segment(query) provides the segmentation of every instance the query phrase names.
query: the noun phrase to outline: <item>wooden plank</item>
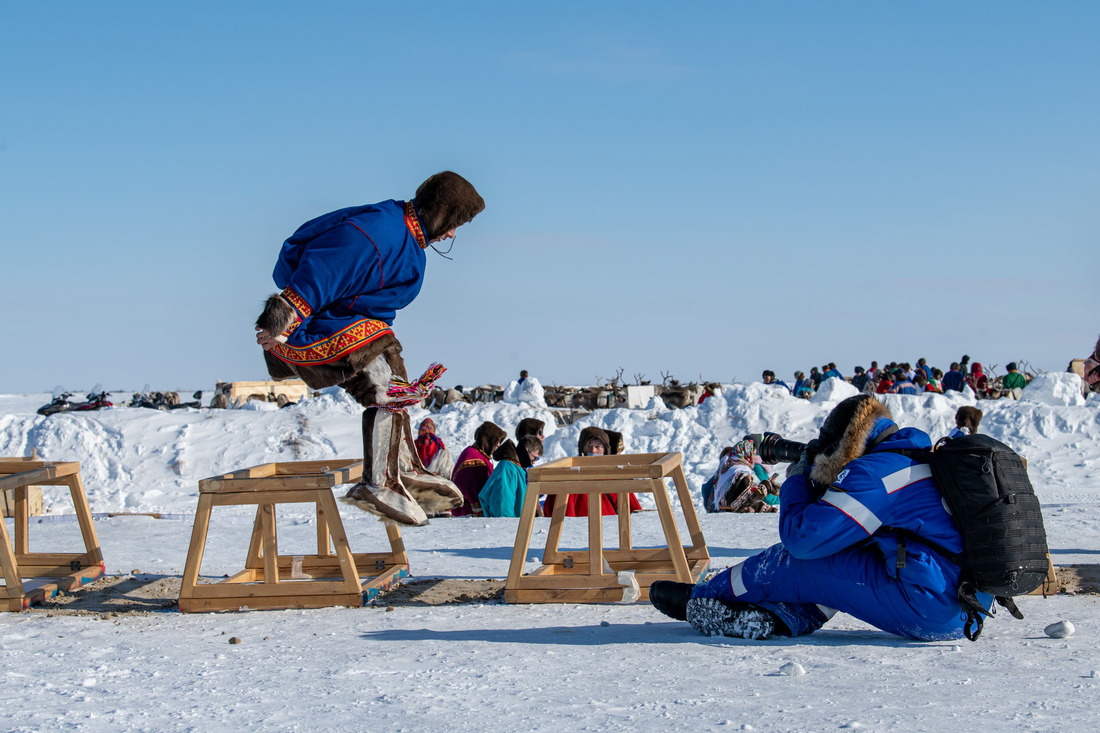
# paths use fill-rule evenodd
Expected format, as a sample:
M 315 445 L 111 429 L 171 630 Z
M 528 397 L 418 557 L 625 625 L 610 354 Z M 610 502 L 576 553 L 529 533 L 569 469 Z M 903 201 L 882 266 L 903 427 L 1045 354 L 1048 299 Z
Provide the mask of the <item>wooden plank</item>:
M 9 599 L 18 600 L 20 605 L 18 610 L 22 609 L 21 605 L 24 592 L 18 564 L 14 555 L 6 523 L 0 519 L 0 566 L 2 570 Z
M 543 494 L 559 496 L 582 494 L 591 495 L 595 494 L 628 493 L 650 493 L 654 491 L 652 481 L 647 479 L 629 479 L 625 480 L 607 479 L 588 479 L 587 474 L 583 480 L 575 480 L 568 482 L 541 482 L 540 487 Z
M 543 603 L 615 603 L 621 601 L 623 588 L 617 584 L 615 588 L 599 589 L 573 589 L 555 590 L 549 589 L 527 590 L 523 589 L 505 590 L 504 596 L 506 603 L 526 604 Z
M 512 555 L 506 580 L 506 588 L 516 582 L 522 574 L 530 544 L 538 499 L 537 484 L 533 485 L 529 483 L 525 494 Z
M 680 503 L 681 511 L 687 527 L 692 548 L 695 553 L 701 553 L 709 559 L 709 554 L 696 509 L 681 465 L 673 469 L 671 476 Z M 689 557 L 693 556 L 690 552 Z
M 324 511 L 326 521 L 328 521 L 336 556 L 348 591 L 361 589 L 356 566 L 339 512 L 331 491 L 320 492 L 319 505 Z
M 280 476 L 232 479 L 207 479 L 200 483 L 200 493 L 207 493 L 279 492 L 305 490 L 330 489 L 337 484 L 333 474 L 310 474 L 295 476 Z
M 102 562 L 103 558 L 100 546 L 80 473 L 78 471 L 67 477 L 67 481 L 86 551 L 96 562 Z
M 559 552 L 560 540 L 563 529 L 566 512 L 568 508 L 568 495 L 562 495 L 557 498 L 553 509 L 551 513 L 546 542 L 542 558 L 543 563 L 556 563 L 561 556 Z
M 588 502 L 588 527 L 589 557 L 593 575 L 603 575 L 603 565 L 602 516 L 602 502 L 597 500 L 596 496 L 590 496 Z
M 672 452 L 663 455 L 654 461 L 650 466 L 652 470 L 650 474 L 650 478 L 661 478 L 670 476 L 675 469 L 681 467 L 682 463 L 682 454 L 679 452 Z
M 274 492 L 258 491 L 254 492 L 210 493 L 200 494 L 200 496 L 209 496 L 212 501 L 213 506 L 223 506 L 256 505 L 270 503 L 315 503 L 317 499 L 317 489 Z
M 568 470 L 549 472 L 543 472 L 540 477 L 540 482 L 547 483 L 604 480 L 625 480 L 650 478 L 648 466 L 637 466 L 621 465 L 619 466 L 573 468 Z
M 188 613 L 199 612 L 236 611 L 246 607 L 251 610 L 272 610 L 324 608 L 336 606 L 357 607 L 362 606 L 362 593 L 352 595 L 344 594 L 293 596 L 274 598 L 249 597 L 231 598 L 193 598 L 185 600 L 181 598 L 179 606 L 181 612 Z
M 619 550 L 629 550 L 632 546 L 629 494 L 619 492 L 616 496 L 618 533 L 619 539 Z
M 386 528 L 387 536 L 389 540 L 391 551 L 392 562 L 408 566 L 409 562 L 401 531 L 399 526 L 393 523 L 387 523 Z
M 261 525 L 261 548 L 264 565 L 263 570 L 266 583 L 279 583 L 277 537 L 275 525 L 274 504 L 263 504 L 259 506 Z
M 348 595 L 344 581 L 308 580 L 285 580 L 276 584 L 265 578 L 252 583 L 229 583 L 223 582 L 197 585 L 191 598 L 265 598 L 269 599 L 295 597 L 302 597 L 314 595 Z
M 190 598 L 197 583 L 198 576 L 205 547 L 211 514 L 212 496 L 200 494 L 189 547 L 185 562 L 184 572 L 181 581 L 180 602 L 181 608 L 185 599 Z
M 278 463 L 271 462 L 245 468 L 201 480 L 199 482 L 201 488 L 204 482 L 217 479 L 240 479 L 251 478 L 275 475 Z
M 664 535 L 676 569 L 677 581 L 691 583 L 690 572 L 671 509 L 670 500 L 662 485 L 662 490 L 653 492 Z
M 537 576 L 527 575 L 522 578 L 516 589 L 525 590 L 580 590 L 597 588 L 618 589 L 621 595 L 624 586 L 618 584 L 616 576 L 612 575 L 597 576 L 584 574 L 585 575 L 547 575 Z
M 7 491 L 24 486 L 57 485 L 66 477 L 79 472 L 79 463 L 59 463 L 46 465 L 39 468 L 32 469 L 0 477 L 0 490 Z

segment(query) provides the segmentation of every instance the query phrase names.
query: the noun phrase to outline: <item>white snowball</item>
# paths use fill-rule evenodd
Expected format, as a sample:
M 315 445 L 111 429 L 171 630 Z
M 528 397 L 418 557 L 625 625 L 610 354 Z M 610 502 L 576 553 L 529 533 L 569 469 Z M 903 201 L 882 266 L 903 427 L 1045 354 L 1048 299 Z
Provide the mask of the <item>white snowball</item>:
M 1071 621 L 1063 620 L 1051 624 L 1045 627 L 1044 631 L 1050 638 L 1065 638 L 1074 634 L 1075 628 Z
M 798 662 L 789 662 L 780 667 L 779 672 L 788 676 L 801 676 L 806 674 L 805 670 Z

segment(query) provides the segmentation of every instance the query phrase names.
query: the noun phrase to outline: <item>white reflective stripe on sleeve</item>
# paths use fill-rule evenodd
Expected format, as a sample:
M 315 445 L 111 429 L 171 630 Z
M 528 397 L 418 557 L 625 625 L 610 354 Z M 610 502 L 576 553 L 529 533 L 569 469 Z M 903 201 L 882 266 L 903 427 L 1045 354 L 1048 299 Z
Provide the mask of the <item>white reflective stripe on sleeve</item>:
M 885 490 L 891 494 L 917 481 L 933 477 L 929 464 L 922 464 L 918 463 L 885 476 L 882 480 Z
M 732 569 L 730 576 L 732 590 L 736 598 L 744 595 L 747 593 L 747 589 L 742 579 L 743 563 L 742 563 Z
M 832 618 L 838 611 L 835 609 L 819 604 L 815 604 L 819 611 L 825 616 L 827 620 Z
M 872 534 L 883 524 L 873 512 L 856 499 L 847 493 L 830 489 L 823 495 L 822 500 L 844 512 L 861 526 L 868 534 Z

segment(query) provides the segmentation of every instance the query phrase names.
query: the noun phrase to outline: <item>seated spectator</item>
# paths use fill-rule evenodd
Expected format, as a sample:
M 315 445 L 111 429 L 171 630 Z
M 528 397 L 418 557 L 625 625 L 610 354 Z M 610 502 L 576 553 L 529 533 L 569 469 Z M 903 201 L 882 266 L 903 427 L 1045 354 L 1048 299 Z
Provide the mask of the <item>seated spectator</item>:
M 876 384 L 875 391 L 876 394 L 887 394 L 893 392 L 894 380 L 886 370 L 880 370 L 880 377 Z
M 750 440 L 743 440 L 730 447 L 725 448 L 721 453 L 718 467 L 713 477 L 704 485 L 703 494 L 705 508 L 709 512 L 735 512 L 750 513 L 773 512 L 777 511 L 777 507 L 765 501 L 769 491 L 762 486 L 755 470 L 755 444 Z
M 523 438 L 529 436 L 534 436 L 541 442 L 544 438 L 544 432 L 545 422 L 535 418 L 523 418 L 517 425 L 515 431 L 515 440 L 518 445 Z
M 975 361 L 971 366 L 970 374 L 965 381 L 971 387 L 978 399 L 984 399 L 989 397 L 991 392 L 991 386 L 987 377 L 983 371 L 981 363 Z
M 856 366 L 854 369 L 854 375 L 850 383 L 861 392 L 867 391 L 866 388 L 871 379 L 870 375 L 865 372 L 864 368 L 860 366 Z
M 527 404 L 537 407 L 546 408 L 544 389 L 537 378 L 529 376 L 527 370 L 522 370 L 518 379 L 508 384 L 504 392 L 503 401 L 507 403 L 518 404 Z
M 916 371 L 923 373 L 926 381 L 931 380 L 932 374 L 932 368 L 927 363 L 926 358 L 922 357 L 918 359 Z
M 475 431 L 473 444 L 462 451 L 457 460 L 451 479 L 458 487 L 465 498 L 465 504 L 451 511 L 451 516 L 482 516 L 479 493 L 493 472 L 493 464 L 490 457 L 507 437 L 505 432 L 495 424 L 487 421 L 482 423 Z
M 583 456 L 606 455 L 622 454 L 624 447 L 621 433 L 609 431 L 593 426 L 588 426 L 582 430 L 578 442 L 578 453 Z M 588 516 L 588 494 L 572 494 L 567 497 L 565 516 Z M 617 496 L 613 494 L 601 494 L 601 515 L 617 515 Z M 552 515 L 558 496 L 548 494 L 544 504 L 545 514 Z M 628 497 L 629 512 L 641 511 L 642 507 L 634 494 L 630 493 Z
M 455 462 L 453 457 L 442 441 L 436 434 L 436 427 L 434 421 L 430 418 L 425 418 L 420 424 L 418 430 L 418 436 L 415 441 L 416 450 L 424 467 L 430 472 L 446 477 L 451 476 Z
M 784 388 L 789 393 L 791 393 L 791 389 L 787 384 L 780 380 L 777 380 L 775 373 L 771 370 L 765 370 L 762 374 L 762 380 L 764 384 L 778 386 Z
M 894 372 L 894 384 L 890 391 L 896 394 L 915 395 L 919 395 L 920 391 L 909 377 L 908 378 L 900 368 Z
M 1022 391 L 1027 385 L 1027 381 L 1023 374 L 1019 373 L 1016 362 L 1010 362 L 1006 367 L 1007 373 L 1002 379 L 1001 386 L 1004 391 L 1004 396 L 1009 397 L 1014 400 L 1019 400 L 1022 395 Z
M 843 377 L 837 368 L 835 363 L 829 363 L 823 372 L 822 379 L 834 378 L 843 379 Z
M 528 435 L 521 439 L 518 447 L 510 439 L 505 441 L 494 451 L 492 458 L 498 463 L 479 493 L 479 503 L 484 517 L 520 517 L 526 495 L 527 481 L 526 468 L 530 467 L 542 455 L 543 447 L 538 438 Z
M 931 369 L 932 374 L 924 388 L 925 392 L 942 393 L 942 386 L 943 372 L 936 368 Z
M 958 409 L 955 417 L 956 427 L 952 429 L 946 437 L 947 439 L 951 439 L 963 436 L 977 434 L 979 425 L 984 413 L 976 407 L 968 406 L 963 406 Z
M 879 374 L 878 375 L 879 369 L 878 362 L 872 359 L 870 366 L 867 371 L 871 379 L 877 381 Z
M 1100 392 L 1100 339 L 1099 337 L 1091 357 L 1087 359 L 1084 365 L 1084 380 L 1089 390 L 1093 392 Z
M 945 373 L 941 381 L 941 386 L 944 393 L 951 391 L 956 391 L 961 392 L 965 383 L 965 379 L 964 375 L 960 369 L 960 364 L 952 361 L 949 371 Z
M 810 374 L 808 378 L 812 384 L 813 389 L 815 392 L 819 390 L 821 381 L 823 381 L 823 376 L 816 366 L 811 368 Z
M 795 397 L 803 399 L 809 399 L 815 392 L 812 381 L 806 377 L 804 372 L 800 371 L 795 371 L 794 376 L 796 381 L 792 392 Z

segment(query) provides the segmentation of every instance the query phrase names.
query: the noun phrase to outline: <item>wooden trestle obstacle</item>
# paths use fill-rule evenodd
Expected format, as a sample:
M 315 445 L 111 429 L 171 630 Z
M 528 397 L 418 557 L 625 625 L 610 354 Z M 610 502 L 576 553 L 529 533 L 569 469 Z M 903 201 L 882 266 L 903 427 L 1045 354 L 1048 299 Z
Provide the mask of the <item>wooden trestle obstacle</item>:
M 26 610 L 32 603 L 40 603 L 62 591 L 70 591 L 102 576 L 106 570 L 80 474 L 80 464 L 76 462 L 49 462 L 26 458 L 6 458 L 0 458 L 0 488 L 14 503 L 14 532 L 9 536 L 6 524 L 0 519 L 0 563 L 2 567 L 4 584 L 0 598 L 8 612 Z M 84 552 L 29 552 L 29 524 L 28 489 L 40 486 L 65 486 L 69 489 L 85 547 Z
M 648 600 L 648 588 L 654 581 L 666 579 L 695 584 L 708 568 L 710 558 L 681 465 L 681 453 L 566 457 L 529 469 L 527 490 L 505 588 L 506 603 L 592 603 Z M 647 493 L 653 495 L 667 547 L 633 548 L 628 493 Z M 588 495 L 588 549 L 574 551 L 558 549 L 570 493 Z M 539 494 L 556 496 L 541 566 L 526 575 L 523 571 L 530 545 Z M 604 549 L 601 509 L 601 494 L 617 494 L 619 549 Z M 692 544 L 682 546 L 665 483 L 672 479 Z
M 181 585 L 179 608 L 181 612 L 195 612 L 249 609 L 317 608 L 331 606 L 359 607 L 409 573 L 408 561 L 399 527 L 386 523 L 390 552 L 352 554 L 332 488 L 361 480 L 363 461 L 332 460 L 324 461 L 269 463 L 201 480 L 198 507 Z M 214 506 L 256 505 L 257 511 L 243 570 L 217 583 L 199 583 L 199 573 Z M 314 503 L 316 507 L 317 555 L 278 555 L 275 505 L 290 503 Z

